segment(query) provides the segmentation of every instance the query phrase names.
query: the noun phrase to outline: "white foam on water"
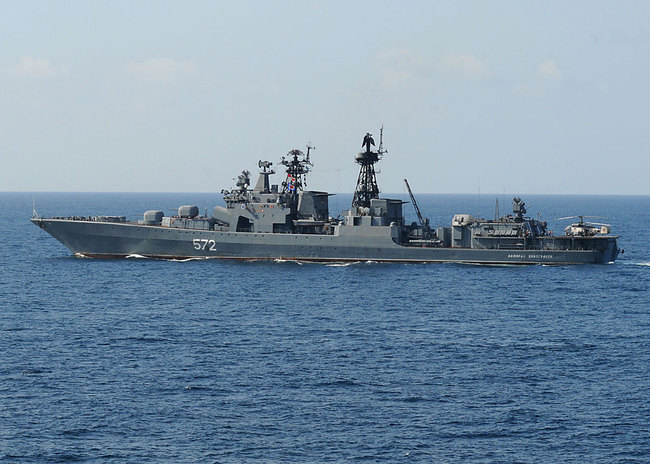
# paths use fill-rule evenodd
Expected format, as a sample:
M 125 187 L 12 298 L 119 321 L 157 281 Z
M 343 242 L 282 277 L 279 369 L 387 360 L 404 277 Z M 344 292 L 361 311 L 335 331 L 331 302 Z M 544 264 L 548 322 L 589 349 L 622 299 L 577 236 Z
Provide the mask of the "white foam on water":
M 146 259 L 146 257 L 142 255 L 136 254 L 130 254 L 126 256 L 126 259 L 132 258 L 141 259 Z
M 302 265 L 305 263 L 295 259 L 289 259 L 277 258 L 272 260 L 274 261 L 272 262 L 279 263 L 292 263 L 300 265 Z M 250 260 L 253 261 L 260 261 L 258 260 Z

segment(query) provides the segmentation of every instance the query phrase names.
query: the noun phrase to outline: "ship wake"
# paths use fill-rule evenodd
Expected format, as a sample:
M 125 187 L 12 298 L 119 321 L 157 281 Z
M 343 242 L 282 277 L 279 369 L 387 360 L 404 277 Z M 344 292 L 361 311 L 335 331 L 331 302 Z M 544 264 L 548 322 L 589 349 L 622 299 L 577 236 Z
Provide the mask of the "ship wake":
M 623 262 L 623 264 L 638 266 L 646 267 L 650 267 L 650 261 L 632 261 L 630 262 Z

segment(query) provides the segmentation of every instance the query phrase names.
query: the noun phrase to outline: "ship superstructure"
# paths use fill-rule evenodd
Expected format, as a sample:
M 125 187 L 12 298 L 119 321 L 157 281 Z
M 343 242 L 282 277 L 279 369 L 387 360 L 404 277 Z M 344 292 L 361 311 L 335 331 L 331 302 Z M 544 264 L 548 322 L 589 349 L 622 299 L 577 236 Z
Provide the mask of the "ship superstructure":
M 96 216 L 88 218 L 32 218 L 34 223 L 55 237 L 75 254 L 94 257 L 123 257 L 134 255 L 156 258 L 280 259 L 319 261 L 456 262 L 492 264 L 572 264 L 613 262 L 618 254 L 616 236 L 610 235 L 609 224 L 598 228 L 580 223 L 568 227 L 563 235 L 556 236 L 548 231 L 546 222 L 528 218 L 525 203 L 518 197 L 513 198 L 513 214 L 491 220 L 476 218 L 469 214 L 455 214 L 450 225 L 433 229 L 421 213 L 406 179 L 406 184 L 418 218 L 418 223 L 406 224 L 402 210 L 403 200 L 381 198 L 374 167 L 384 154 L 382 129 L 379 146 L 375 151 L 373 135 L 367 132 L 355 160 L 361 168 L 350 208 L 336 218 L 329 215 L 329 192 L 306 189 L 306 177 L 312 165 L 310 158 L 313 147 L 308 145 L 306 153 L 297 149 L 291 150 L 279 163 L 285 170 L 281 184 L 273 184 L 270 179 L 276 172 L 271 161 L 258 161 L 259 174 L 256 184 L 251 188 L 251 174 L 247 169 L 240 173 L 232 190 L 222 190 L 225 206 L 215 206 L 211 216 L 200 216 L 197 205 L 182 205 L 174 215 L 166 216 L 162 210 L 147 210 L 140 221 L 131 222 L 120 216 Z

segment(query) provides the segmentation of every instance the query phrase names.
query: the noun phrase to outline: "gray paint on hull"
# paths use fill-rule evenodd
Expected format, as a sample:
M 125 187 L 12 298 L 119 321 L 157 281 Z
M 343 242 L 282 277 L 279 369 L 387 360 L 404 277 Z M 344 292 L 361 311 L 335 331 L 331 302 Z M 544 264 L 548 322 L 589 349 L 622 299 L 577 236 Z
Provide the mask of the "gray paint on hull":
M 156 258 L 215 258 L 249 260 L 272 259 L 331 262 L 377 261 L 386 262 L 454 262 L 484 264 L 584 264 L 607 263 L 615 260 L 618 252 L 615 237 L 595 237 L 589 240 L 600 240 L 602 250 L 517 250 L 450 248 L 423 248 L 402 246 L 392 240 L 389 227 L 385 228 L 385 235 L 370 236 L 233 232 L 170 228 L 158 226 L 148 226 L 130 223 L 111 223 L 62 219 L 32 219 L 34 223 L 52 235 L 74 253 L 98 257 L 122 257 L 134 255 Z M 194 239 L 208 243 L 200 242 L 201 249 L 195 249 Z

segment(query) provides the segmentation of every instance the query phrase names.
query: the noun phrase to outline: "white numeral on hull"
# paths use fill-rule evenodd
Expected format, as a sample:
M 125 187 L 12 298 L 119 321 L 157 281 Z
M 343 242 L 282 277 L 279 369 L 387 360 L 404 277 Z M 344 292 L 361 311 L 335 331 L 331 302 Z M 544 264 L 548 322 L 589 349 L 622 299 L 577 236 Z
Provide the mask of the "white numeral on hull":
M 207 249 L 209 251 L 216 252 L 216 244 L 215 240 L 211 239 L 193 239 L 192 241 L 194 249 L 199 250 L 205 250 Z

